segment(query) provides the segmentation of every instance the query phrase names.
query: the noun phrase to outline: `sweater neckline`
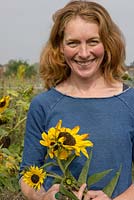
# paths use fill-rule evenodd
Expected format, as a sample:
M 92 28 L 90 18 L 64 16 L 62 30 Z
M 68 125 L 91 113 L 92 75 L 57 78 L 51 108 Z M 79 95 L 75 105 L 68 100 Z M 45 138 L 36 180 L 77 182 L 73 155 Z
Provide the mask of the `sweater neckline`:
M 58 94 L 64 96 L 62 97 L 66 97 L 74 99 L 93 99 L 97 100 L 102 99 L 109 99 L 120 96 L 121 95 L 127 92 L 131 87 L 127 85 L 123 85 L 123 91 L 115 95 L 113 95 L 105 97 L 76 97 L 68 95 L 65 93 L 63 93 L 58 90 L 54 87 L 51 88 L 52 90 Z

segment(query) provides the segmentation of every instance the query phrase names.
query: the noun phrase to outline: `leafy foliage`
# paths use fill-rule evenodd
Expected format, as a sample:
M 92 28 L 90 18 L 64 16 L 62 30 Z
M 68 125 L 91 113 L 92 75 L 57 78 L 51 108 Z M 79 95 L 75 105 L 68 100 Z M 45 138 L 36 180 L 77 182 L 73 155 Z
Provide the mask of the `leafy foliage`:
M 38 92 L 34 87 L 23 80 L 22 82 L 16 78 L 15 82 L 19 84 L 13 89 L 8 87 L 4 84 L 3 83 L 4 87 L 0 88 L 0 99 L 4 98 L 2 97 L 8 95 L 10 98 L 9 106 L 2 112 L 0 114 L 0 192 L 2 192 L 3 188 L 12 192 L 18 192 L 20 188 L 19 189 L 18 179 L 19 167 L 21 160 L 23 147 L 23 143 L 25 126 L 26 117 L 32 97 Z M 8 80 L 3 80 L 6 81 Z

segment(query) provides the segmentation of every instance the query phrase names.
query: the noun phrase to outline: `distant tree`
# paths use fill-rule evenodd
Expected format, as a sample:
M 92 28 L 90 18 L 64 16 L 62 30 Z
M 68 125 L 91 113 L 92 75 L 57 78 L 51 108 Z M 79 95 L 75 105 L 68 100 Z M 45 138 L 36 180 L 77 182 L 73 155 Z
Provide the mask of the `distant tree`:
M 31 76 L 35 76 L 37 74 L 37 70 L 34 65 L 30 65 L 26 67 L 25 76 L 26 78 L 30 78 Z
M 28 78 L 29 78 L 37 73 L 36 69 L 35 69 L 34 65 L 32 65 L 28 64 L 28 63 L 27 61 L 19 60 L 10 60 L 7 65 L 7 69 L 5 73 L 5 76 L 9 76 L 16 75 L 17 77 L 18 72 L 23 69 L 23 73 L 23 77 Z M 23 65 L 23 68 L 22 67 Z

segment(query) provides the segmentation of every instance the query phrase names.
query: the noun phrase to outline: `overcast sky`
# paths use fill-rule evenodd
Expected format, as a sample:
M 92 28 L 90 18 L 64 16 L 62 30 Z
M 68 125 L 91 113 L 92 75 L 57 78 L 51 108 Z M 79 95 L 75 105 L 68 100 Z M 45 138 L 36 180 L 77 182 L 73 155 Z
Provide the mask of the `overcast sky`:
M 42 48 L 46 41 L 48 37 L 52 22 L 52 14 L 58 9 L 65 5 L 70 0 L 0 0 L 0 64 L 6 64 L 9 60 L 13 59 L 17 59 L 25 60 L 30 63 L 39 62 L 39 58 Z M 129 64 L 134 60 L 134 16 L 134 0 L 94 0 L 97 2 L 101 3 L 109 12 L 114 20 L 119 26 L 123 33 L 126 39 L 126 50 L 127 54 L 126 63 Z

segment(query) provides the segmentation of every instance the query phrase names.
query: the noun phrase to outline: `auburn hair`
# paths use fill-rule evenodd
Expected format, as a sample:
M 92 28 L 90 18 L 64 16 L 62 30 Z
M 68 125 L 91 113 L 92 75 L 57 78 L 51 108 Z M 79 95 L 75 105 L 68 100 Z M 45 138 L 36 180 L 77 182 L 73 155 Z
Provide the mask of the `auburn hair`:
M 78 16 L 84 20 L 88 22 L 92 22 L 98 25 L 100 38 L 104 46 L 105 51 L 104 58 L 100 66 L 101 72 L 105 79 L 108 83 L 112 83 L 116 80 L 120 80 L 124 74 L 125 70 L 125 60 L 126 56 L 125 47 L 125 40 L 123 34 L 119 28 L 114 22 L 106 9 L 101 5 L 95 2 L 88 1 L 82 0 L 74 0 L 66 4 L 63 8 L 58 10 L 53 16 L 53 24 L 48 41 L 47 42 L 41 53 L 40 60 L 40 75 L 44 82 L 44 86 L 48 89 L 58 84 L 69 77 L 70 73 L 70 68 L 65 61 L 64 56 L 60 51 L 60 44 L 62 43 L 64 36 L 64 31 L 67 24 L 70 20 Z

